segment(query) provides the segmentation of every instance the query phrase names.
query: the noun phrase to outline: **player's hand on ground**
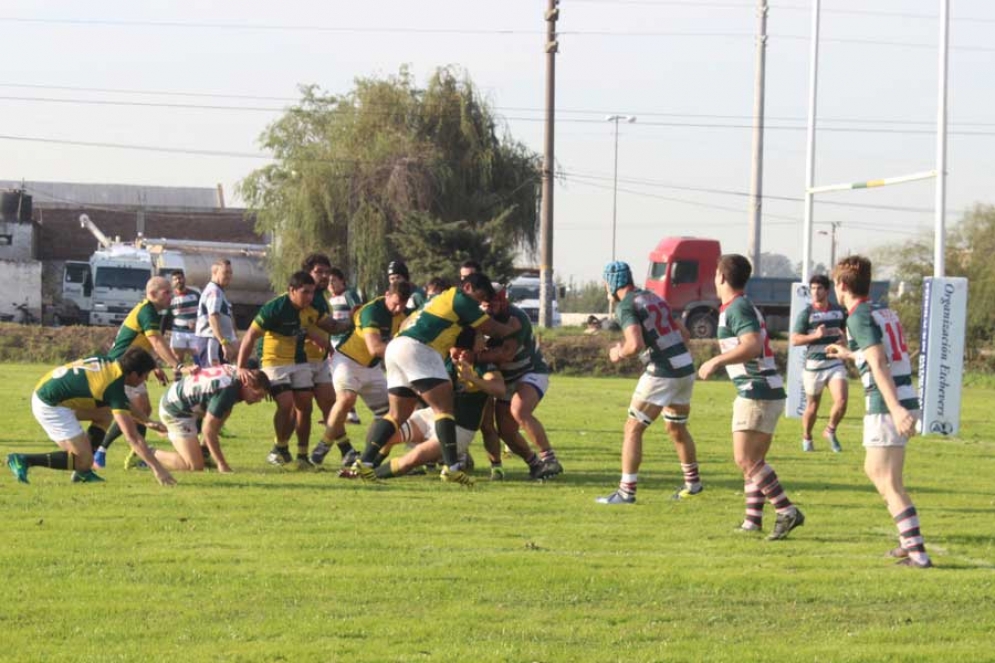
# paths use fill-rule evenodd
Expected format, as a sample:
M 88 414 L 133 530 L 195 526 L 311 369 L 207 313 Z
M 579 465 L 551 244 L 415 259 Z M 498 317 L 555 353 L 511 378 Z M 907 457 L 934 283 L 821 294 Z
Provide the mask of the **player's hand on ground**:
M 218 473 L 234 473 L 230 466 L 226 463 L 218 463 L 217 470 Z
M 160 467 L 158 468 L 154 468 L 153 472 L 158 483 L 163 486 L 171 486 L 176 484 L 175 478 L 164 468 Z
M 910 438 L 916 434 L 917 430 L 917 420 L 906 408 L 898 407 L 891 413 L 893 422 L 898 433 L 903 437 Z

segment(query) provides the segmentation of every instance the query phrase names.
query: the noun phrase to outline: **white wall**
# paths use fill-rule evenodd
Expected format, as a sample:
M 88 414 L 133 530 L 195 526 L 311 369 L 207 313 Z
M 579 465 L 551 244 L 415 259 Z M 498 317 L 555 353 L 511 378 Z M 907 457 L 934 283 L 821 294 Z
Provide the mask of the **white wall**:
M 0 243 L 0 260 L 21 261 L 28 261 L 34 258 L 33 251 L 34 229 L 33 224 L 16 222 L 0 221 L 0 235 L 11 235 L 11 243 L 6 245 L 6 237 L 4 243 Z
M 18 321 L 20 317 L 15 305 L 25 302 L 32 313 L 40 320 L 42 304 L 42 263 L 38 261 L 20 261 L 0 260 L 0 282 L 4 286 L 0 294 L 0 314 L 14 314 L 14 321 Z

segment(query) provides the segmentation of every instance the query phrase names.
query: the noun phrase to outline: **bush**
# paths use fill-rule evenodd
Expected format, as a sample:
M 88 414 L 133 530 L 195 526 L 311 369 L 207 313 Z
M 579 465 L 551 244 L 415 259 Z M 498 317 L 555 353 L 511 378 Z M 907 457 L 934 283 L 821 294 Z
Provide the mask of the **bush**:
M 67 327 L 50 327 L 30 326 L 6 323 L 0 323 L 0 362 L 15 363 L 39 363 L 55 365 L 63 364 L 83 357 L 106 353 L 111 346 L 118 328 L 73 326 Z

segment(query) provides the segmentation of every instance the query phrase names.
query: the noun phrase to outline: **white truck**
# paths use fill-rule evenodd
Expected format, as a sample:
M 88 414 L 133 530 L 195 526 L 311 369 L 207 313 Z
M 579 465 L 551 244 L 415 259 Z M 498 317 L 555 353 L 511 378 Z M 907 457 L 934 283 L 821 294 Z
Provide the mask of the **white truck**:
M 183 269 L 189 286 L 201 289 L 209 281 L 211 264 L 221 257 L 231 261 L 234 275 L 232 283 L 226 293 L 233 306 L 237 324 L 243 329 L 259 307 L 274 296 L 263 263 L 268 246 L 264 244 L 249 244 L 167 239 L 151 239 L 139 237 L 133 244 L 107 238 L 85 214 L 80 217 L 81 226 L 89 230 L 98 241 L 98 248 L 87 262 L 68 260 L 64 268 L 62 294 L 63 302 L 71 302 L 79 308 L 78 322 L 98 326 L 119 326 L 132 308 L 144 298 L 145 284 L 154 275 L 169 276 L 175 269 Z
M 510 302 L 525 312 L 534 324 L 538 324 L 540 304 L 540 287 L 541 281 L 539 273 L 530 271 L 525 271 L 508 283 L 508 297 Z M 558 306 L 558 299 L 562 294 L 563 287 L 554 287 L 552 295 L 552 327 L 559 327 L 563 323 Z

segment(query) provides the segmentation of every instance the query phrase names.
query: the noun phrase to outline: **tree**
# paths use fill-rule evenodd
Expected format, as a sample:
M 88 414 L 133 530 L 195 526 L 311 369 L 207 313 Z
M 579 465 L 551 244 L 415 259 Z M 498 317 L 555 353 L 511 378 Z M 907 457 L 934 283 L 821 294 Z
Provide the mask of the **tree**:
M 608 303 L 604 284 L 600 281 L 589 281 L 576 285 L 571 282 L 566 289 L 566 294 L 560 301 L 560 312 L 579 313 L 608 313 Z
M 761 277 L 793 277 L 797 275 L 789 258 L 781 254 L 763 252 L 760 255 L 760 268 L 759 273 L 754 275 Z
M 321 248 L 365 290 L 375 292 L 385 287 L 387 263 L 399 258 L 408 262 L 416 281 L 437 275 L 454 277 L 461 255 L 479 260 L 486 270 L 507 273 L 517 249 L 534 256 L 538 234 L 539 156 L 505 134 L 499 138 L 497 119 L 466 76 L 451 68 L 439 68 L 421 89 L 404 67 L 395 77 L 356 79 L 354 90 L 343 96 L 326 95 L 315 86 L 301 87 L 302 100 L 266 129 L 259 140 L 274 156 L 276 163 L 254 171 L 239 184 L 240 193 L 257 215 L 259 228 L 275 237 L 269 268 L 274 283 L 281 284 L 306 253 Z
M 945 275 L 966 277 L 969 282 L 969 304 L 967 312 L 966 351 L 975 352 L 991 340 L 992 330 L 995 325 L 995 262 L 989 259 L 995 252 L 995 206 L 979 204 L 965 214 L 959 222 L 948 230 L 945 242 Z M 917 337 L 913 331 L 919 329 L 923 280 L 933 274 L 933 255 L 934 239 L 932 233 L 924 233 L 915 239 L 885 247 L 874 253 L 875 266 L 891 266 L 896 280 L 905 284 L 904 292 L 892 300 L 892 306 L 900 316 L 908 336 Z

